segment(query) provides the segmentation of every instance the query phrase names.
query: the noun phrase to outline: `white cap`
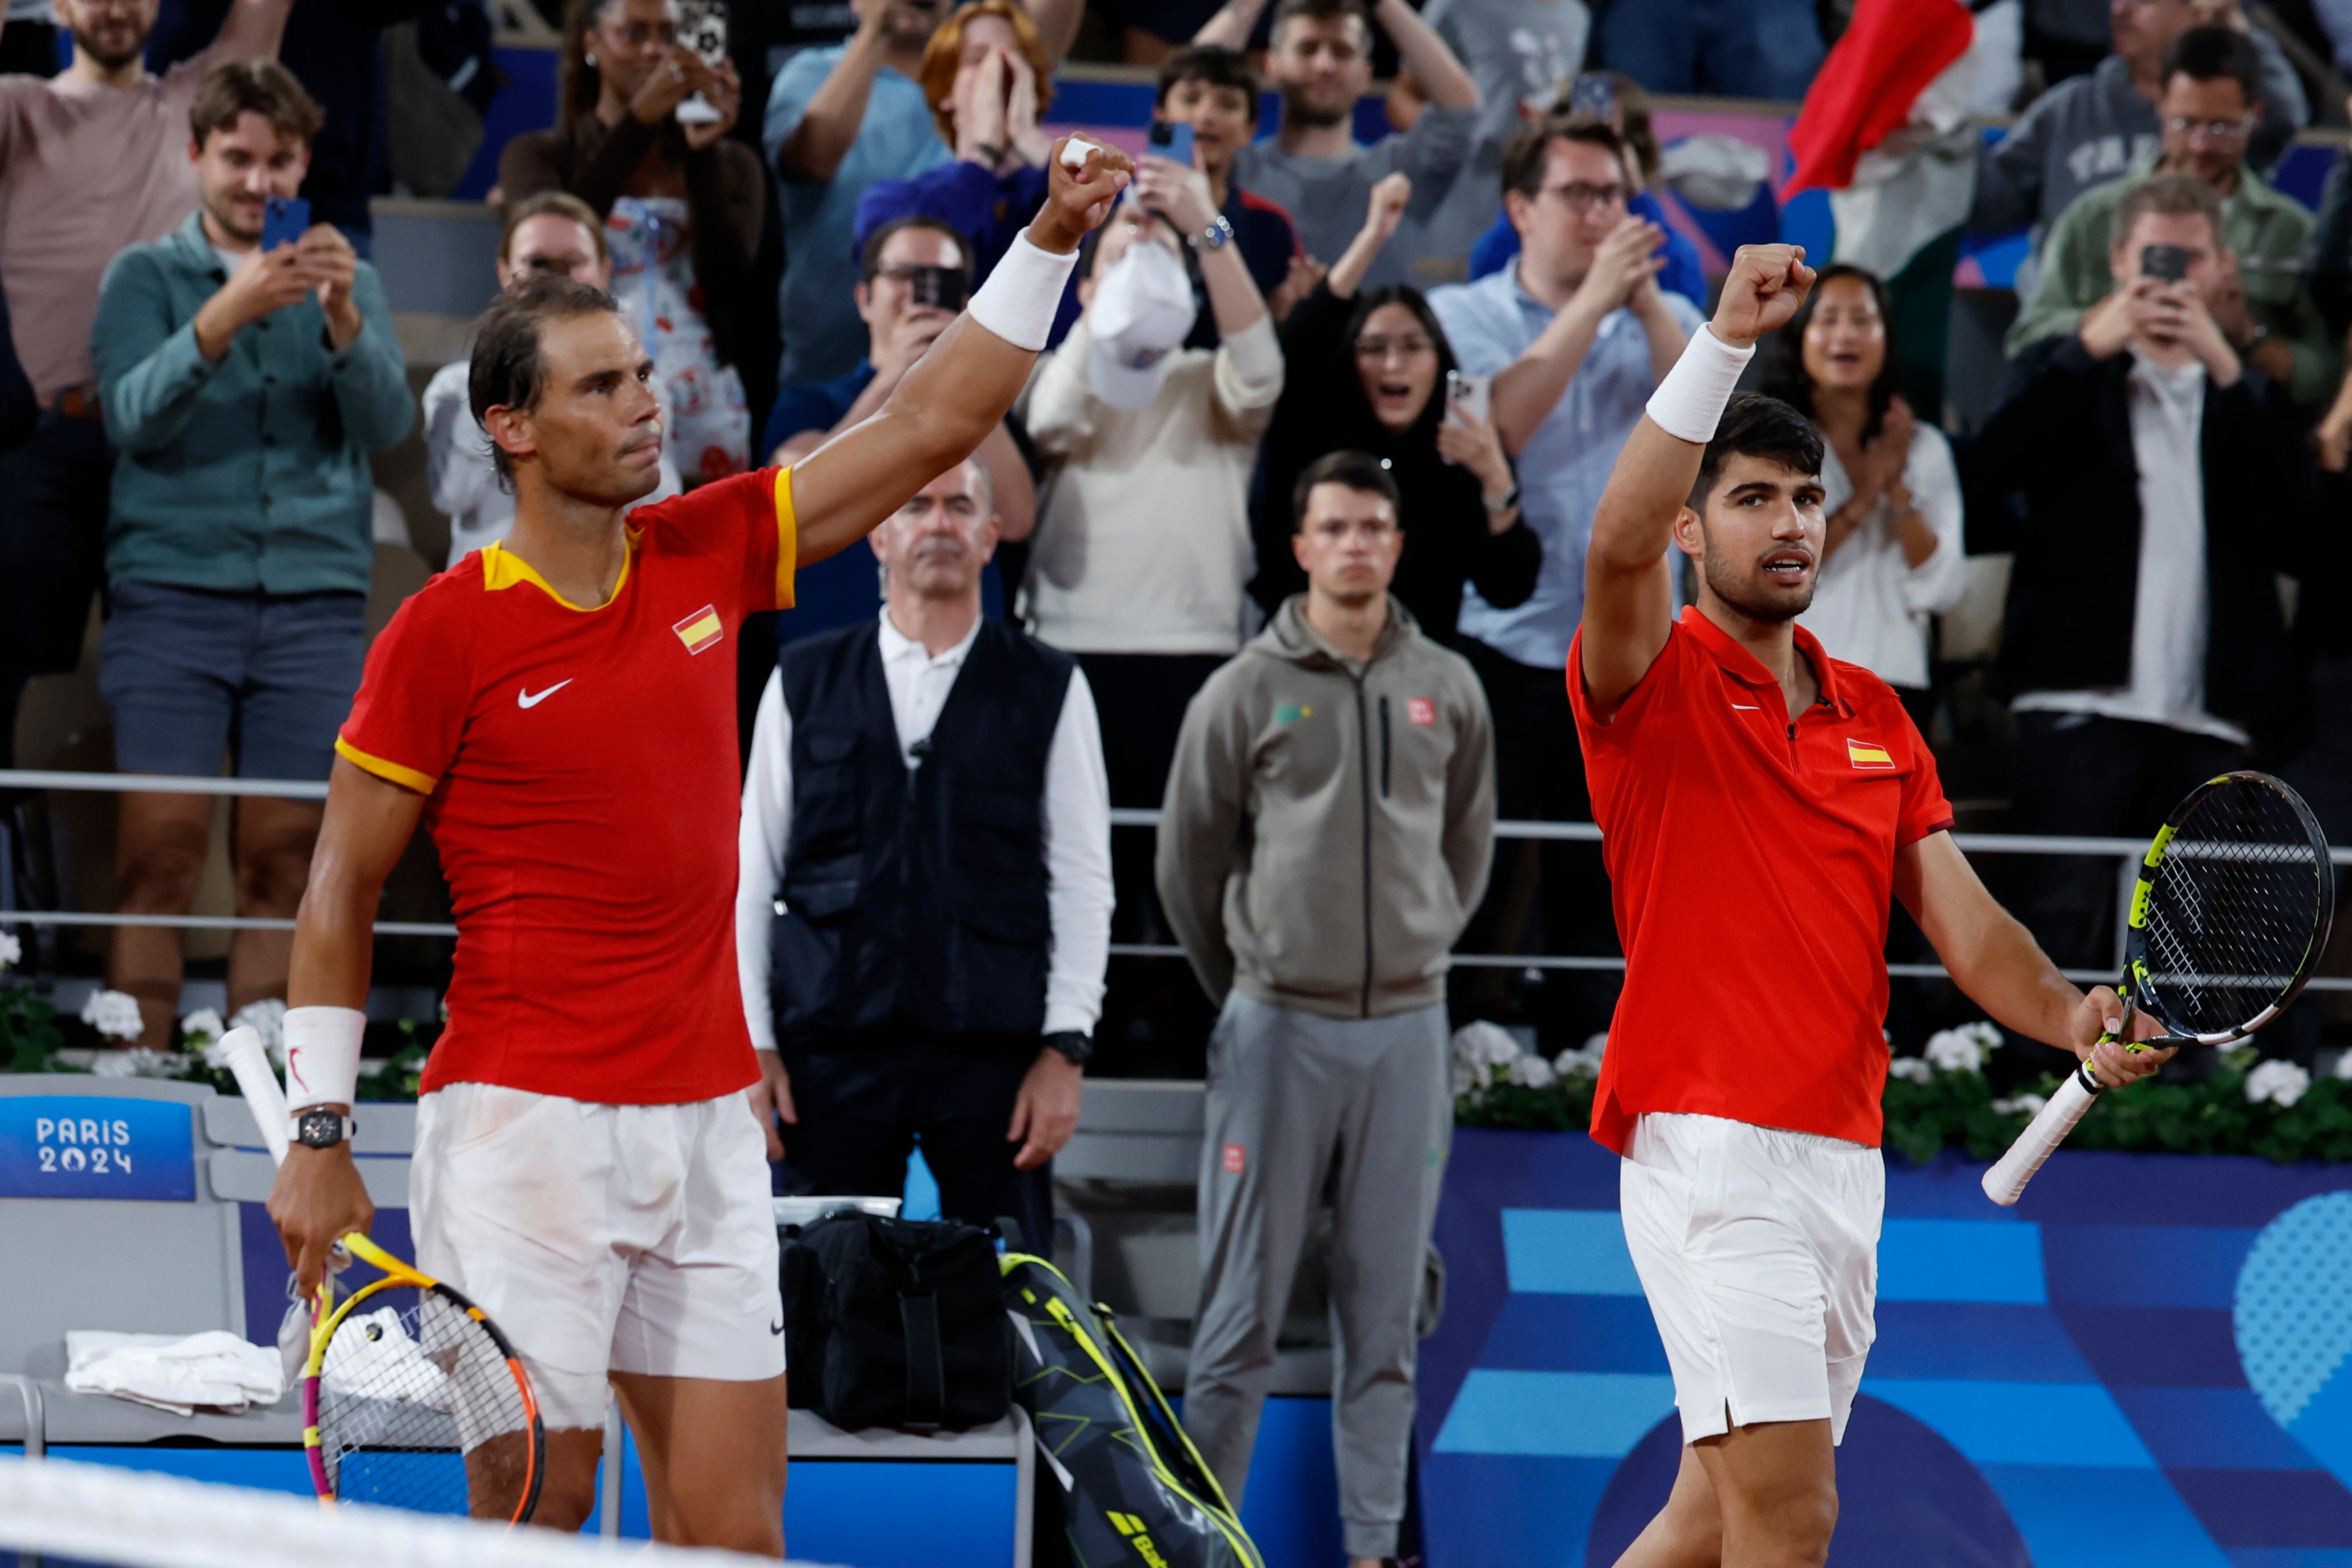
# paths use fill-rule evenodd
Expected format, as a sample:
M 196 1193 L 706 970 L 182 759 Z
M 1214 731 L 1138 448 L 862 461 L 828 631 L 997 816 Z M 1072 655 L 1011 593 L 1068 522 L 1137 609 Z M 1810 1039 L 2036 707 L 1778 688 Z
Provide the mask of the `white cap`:
M 1184 264 L 1168 247 L 1140 237 L 1100 277 L 1091 309 L 1090 382 L 1095 394 L 1113 408 L 1134 412 L 1149 407 L 1157 397 L 1171 353 L 1190 336 L 1198 310 Z

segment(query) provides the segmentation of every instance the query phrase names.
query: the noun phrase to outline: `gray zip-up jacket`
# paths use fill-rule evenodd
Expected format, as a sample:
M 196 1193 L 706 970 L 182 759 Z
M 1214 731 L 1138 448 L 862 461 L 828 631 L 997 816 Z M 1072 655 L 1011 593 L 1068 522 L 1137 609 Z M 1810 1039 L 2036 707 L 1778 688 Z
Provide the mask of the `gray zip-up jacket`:
M 1221 1004 L 1231 987 L 1261 1001 L 1330 1018 L 1383 1017 L 1441 1003 L 1449 952 L 1485 889 L 1492 852 L 1496 795 L 1491 721 L 1482 688 L 1468 662 L 1424 637 L 1399 601 L 1389 599 L 1390 625 L 1365 665 L 1336 654 L 1307 623 L 1304 595 L 1286 600 L 1266 629 L 1212 677 L 1188 706 L 1169 779 L 1158 836 L 1157 888 L 1166 913 L 1206 992 Z

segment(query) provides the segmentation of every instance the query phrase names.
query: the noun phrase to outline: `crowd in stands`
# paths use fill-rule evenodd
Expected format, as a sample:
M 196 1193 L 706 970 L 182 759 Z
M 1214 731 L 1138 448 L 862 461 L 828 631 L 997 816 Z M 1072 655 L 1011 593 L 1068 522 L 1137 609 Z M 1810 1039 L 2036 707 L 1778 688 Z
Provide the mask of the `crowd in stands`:
M 1057 71 L 1076 44 L 1155 69 L 1158 124 L 1127 202 L 1087 245 L 1028 388 L 1008 418 L 850 557 L 804 574 L 781 668 L 755 667 L 737 924 L 751 1031 L 791 1065 L 781 1101 L 803 1172 L 856 1191 L 925 1144 L 950 1213 L 1049 1223 L 1042 1164 L 1073 1125 L 1112 939 L 1179 943 L 1223 1017 L 1225 1148 L 1352 1146 L 1290 1077 L 1306 1059 L 1427 1063 L 1431 1008 L 1534 1025 L 1556 1049 L 1606 1026 L 1615 985 L 1605 972 L 1445 971 L 1445 952 L 1606 953 L 1615 940 L 1597 845 L 1492 839 L 1493 821 L 1591 817 L 1563 670 L 1580 617 L 1593 511 L 1622 443 L 1708 307 L 1702 254 L 1666 202 L 1650 93 L 1799 100 L 1850 5 L 1798 0 L 854 0 L 841 6 L 741 0 L 726 59 L 684 45 L 671 0 L 547 0 L 561 32 L 557 120 L 499 151 L 498 288 L 556 274 L 610 291 L 650 355 L 665 434 L 656 500 L 808 453 L 884 406 L 1043 202 Z M 1905 395 L 1906 363 L 1944 345 L 1901 342 L 1890 279 L 1832 264 L 1750 374 L 1819 429 L 1827 533 L 1810 630 L 1891 684 L 1932 742 L 1956 732 L 1937 623 L 1971 590 L 1973 557 L 2011 561 L 1990 689 L 2007 710 L 2010 829 L 2136 837 L 2195 780 L 2250 761 L 2282 771 L 2352 843 L 2352 158 L 2340 153 L 2315 215 L 2272 180 L 2314 107 L 2309 63 L 2352 57 L 2352 6 L 2315 4 L 2315 38 L 2273 37 L 2233 0 L 1996 0 L 1974 6 L 1990 76 L 2038 89 L 1977 164 L 1971 229 L 2029 234 L 1999 398 L 1967 428 Z M 0 766 L 26 681 L 73 667 L 102 588 L 99 675 L 123 771 L 323 780 L 362 667 L 373 544 L 371 464 L 420 421 L 370 243 L 367 195 L 383 188 L 386 29 L 456 97 L 484 92 L 482 7 L 298 0 L 11 0 L 0 59 Z M 493 588 L 539 581 L 498 548 L 515 506 L 462 359 L 425 386 L 420 416 L 431 498 L 451 522 L 447 566 L 488 549 Z M 1286 1278 L 1235 1267 L 1209 1281 L 1196 1397 L 1211 1464 L 1243 1474 Z M 1410 1301 L 1363 1303 L 1347 1477 L 1351 1552 L 1384 1556 L 1402 1496 L 1398 1411 L 1375 1385 L 1409 1352 Z M 192 908 L 214 819 L 204 796 L 131 792 L 120 807 L 118 906 L 164 916 Z M 312 802 L 245 798 L 230 845 L 238 913 L 291 915 L 321 815 Z M 2030 874 L 2020 909 L 2062 963 L 2105 963 L 2110 868 L 2053 859 Z M 121 927 L 107 971 L 167 1046 L 183 970 L 176 931 Z M 1401 1279 L 1391 1215 L 1427 1211 L 1431 1175 L 1360 1168 L 1366 1279 Z M 288 937 L 247 930 L 230 951 L 229 1006 L 284 993 Z M 1322 1165 L 1253 1184 L 1278 1251 L 1305 1223 Z M 1109 834 L 1110 807 L 1162 808 L 1159 836 Z M 1244 1226 L 1233 1191 L 1204 1192 L 1204 1229 Z M 1134 1047 L 1175 999 L 1121 1018 Z M 1333 812 L 1352 789 L 1386 837 Z M 885 1061 L 867 1037 L 914 1017 Z

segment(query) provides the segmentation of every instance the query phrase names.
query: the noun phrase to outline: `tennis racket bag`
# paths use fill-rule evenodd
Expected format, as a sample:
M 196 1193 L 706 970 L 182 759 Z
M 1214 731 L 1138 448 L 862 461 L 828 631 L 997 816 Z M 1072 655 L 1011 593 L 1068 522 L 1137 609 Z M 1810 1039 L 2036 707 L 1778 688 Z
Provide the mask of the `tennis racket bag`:
M 1063 1492 L 1061 1511 L 1072 1563 L 1096 1568 L 1264 1568 L 1264 1561 L 1155 1383 L 1106 1306 L 1087 1306 L 1060 1271 L 1043 1258 L 1010 1252 L 1002 1258 L 1004 1305 L 1015 1332 L 1013 1397 L 1031 1415 L 1045 1466 Z
M 917 1431 L 963 1430 L 1002 1420 L 1010 1407 L 1011 1345 L 992 1237 L 982 1228 L 953 1221 L 913 1221 L 844 1211 L 784 1235 L 781 1263 L 791 1402 L 848 1431 L 885 1426 Z

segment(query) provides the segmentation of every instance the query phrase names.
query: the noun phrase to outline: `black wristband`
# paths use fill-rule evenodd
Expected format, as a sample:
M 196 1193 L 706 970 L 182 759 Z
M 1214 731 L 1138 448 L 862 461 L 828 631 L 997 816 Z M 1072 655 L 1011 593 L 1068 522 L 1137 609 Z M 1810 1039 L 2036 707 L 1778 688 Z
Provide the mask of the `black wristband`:
M 1062 1056 L 1075 1065 L 1083 1066 L 1091 1058 L 1096 1047 L 1089 1035 L 1079 1031 L 1059 1031 L 1044 1036 L 1043 1047 Z

